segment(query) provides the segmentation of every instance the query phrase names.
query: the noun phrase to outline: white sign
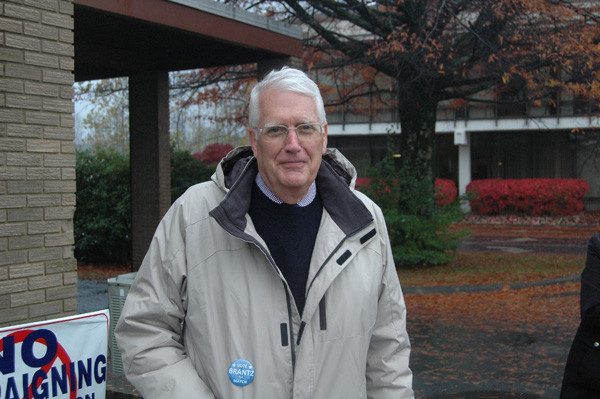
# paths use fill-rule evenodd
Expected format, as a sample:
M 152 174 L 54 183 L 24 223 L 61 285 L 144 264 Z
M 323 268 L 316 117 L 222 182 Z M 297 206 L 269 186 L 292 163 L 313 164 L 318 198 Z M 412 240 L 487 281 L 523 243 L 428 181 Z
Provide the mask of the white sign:
M 109 310 L 95 312 L 40 322 L 30 323 L 12 327 L 0 328 L 0 399 L 105 399 L 107 364 L 107 348 L 109 329 Z

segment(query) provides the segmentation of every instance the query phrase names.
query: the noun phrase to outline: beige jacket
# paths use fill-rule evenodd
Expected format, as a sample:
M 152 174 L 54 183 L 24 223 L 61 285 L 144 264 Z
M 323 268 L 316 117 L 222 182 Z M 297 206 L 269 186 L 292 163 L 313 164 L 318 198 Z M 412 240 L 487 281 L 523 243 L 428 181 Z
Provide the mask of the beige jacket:
M 174 203 L 159 225 L 129 294 L 116 330 L 116 337 L 122 354 L 127 377 L 146 399 L 217 398 L 294 399 L 373 398 L 413 398 L 412 375 L 409 365 L 410 344 L 406 329 L 406 310 L 391 252 L 386 227 L 380 209 L 364 195 L 354 189 L 355 169 L 337 150 L 327 150 L 315 181 L 324 206 L 322 219 L 311 261 L 303 316 L 299 315 L 290 290 L 248 215 L 250 192 L 257 170 L 256 162 L 248 148 L 237 148 L 222 161 L 211 181 L 195 185 Z M 235 385 L 229 375 L 241 372 L 233 367 L 240 358 L 252 364 L 252 371 L 242 371 L 246 379 L 250 373 L 254 380 L 246 386 Z

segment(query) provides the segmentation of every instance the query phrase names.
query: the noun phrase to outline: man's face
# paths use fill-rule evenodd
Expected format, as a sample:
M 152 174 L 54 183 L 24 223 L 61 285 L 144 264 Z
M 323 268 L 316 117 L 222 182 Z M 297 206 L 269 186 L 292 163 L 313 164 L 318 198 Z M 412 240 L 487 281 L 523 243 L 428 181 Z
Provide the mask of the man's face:
M 322 156 L 326 149 L 327 141 L 327 125 L 324 123 L 323 134 L 311 139 L 299 139 L 295 131 L 291 129 L 287 136 L 277 140 L 269 139 L 254 129 L 250 129 L 250 139 L 252 148 L 258 163 L 258 169 L 268 187 L 279 197 L 287 203 L 295 203 L 302 199 L 315 179 L 319 168 Z M 259 129 L 267 125 L 283 125 L 291 127 L 304 123 L 319 123 L 319 119 L 314 99 L 308 96 L 292 92 L 272 89 L 263 91 L 259 99 Z

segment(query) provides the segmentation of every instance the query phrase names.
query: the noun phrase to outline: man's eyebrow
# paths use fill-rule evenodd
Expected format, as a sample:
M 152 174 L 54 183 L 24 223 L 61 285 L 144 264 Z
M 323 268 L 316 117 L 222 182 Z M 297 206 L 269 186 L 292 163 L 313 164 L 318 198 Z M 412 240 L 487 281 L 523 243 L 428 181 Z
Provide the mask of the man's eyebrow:
M 304 119 L 299 119 L 294 122 L 293 121 L 293 126 L 310 123 L 320 123 L 320 121 L 315 121 L 310 118 L 302 118 Z M 263 126 L 273 125 L 277 125 L 288 126 L 288 124 L 283 122 L 265 122 Z

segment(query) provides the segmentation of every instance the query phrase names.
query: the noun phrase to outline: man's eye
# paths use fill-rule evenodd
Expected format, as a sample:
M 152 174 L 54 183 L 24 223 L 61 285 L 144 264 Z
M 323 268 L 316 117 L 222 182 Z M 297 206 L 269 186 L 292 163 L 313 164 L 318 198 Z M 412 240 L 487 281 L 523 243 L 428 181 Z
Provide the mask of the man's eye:
M 271 126 L 265 128 L 264 133 L 269 136 L 278 136 L 286 134 L 287 130 L 287 127 L 281 126 Z
M 317 129 L 316 125 L 312 124 L 301 124 L 303 125 L 298 125 L 295 130 L 299 133 L 297 134 L 310 135 L 317 133 Z

